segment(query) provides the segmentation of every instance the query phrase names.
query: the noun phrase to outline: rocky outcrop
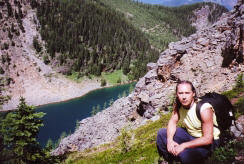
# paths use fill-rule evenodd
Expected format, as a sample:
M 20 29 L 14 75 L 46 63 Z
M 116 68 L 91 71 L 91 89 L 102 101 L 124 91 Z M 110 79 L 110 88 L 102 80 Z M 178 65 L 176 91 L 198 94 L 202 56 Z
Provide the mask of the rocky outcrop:
M 81 121 L 80 126 L 73 134 L 63 139 L 58 147 L 53 153 L 56 155 L 69 151 L 77 150 L 79 151 L 108 142 L 118 136 L 120 129 L 131 123 L 135 127 L 145 122 L 145 120 L 158 118 L 157 111 L 167 111 L 172 102 L 175 90 L 175 85 L 178 80 L 188 80 L 192 81 L 198 93 L 203 94 L 210 91 L 222 92 L 231 89 L 235 83 L 235 79 L 239 74 L 244 72 L 243 53 L 243 29 L 244 19 L 243 14 L 244 2 L 239 0 L 237 5 L 233 11 L 229 13 L 223 14 L 219 21 L 214 24 L 210 27 L 198 31 L 194 34 L 177 42 L 169 44 L 169 48 L 161 54 L 157 63 L 148 63 L 148 73 L 138 81 L 134 91 L 127 97 L 116 101 L 112 106 L 92 117 Z
M 122 98 L 114 102 L 112 106 L 96 114 L 95 116 L 84 119 L 78 124 L 80 124 L 79 128 L 75 132 L 75 133 L 67 137 L 62 140 L 59 146 L 52 154 L 62 154 L 68 151 L 73 151 L 82 150 L 104 143 L 111 141 L 120 134 L 120 129 L 126 125 L 129 126 L 128 120 L 132 120 L 131 116 L 136 109 L 137 108 L 136 104 L 131 103 L 130 97 L 125 97 L 127 98 Z M 134 118 L 134 122 L 130 122 L 135 125 L 136 118 Z
M 236 122 L 236 125 L 231 126 L 231 130 L 233 134 L 236 138 L 244 138 L 244 115 L 240 116 L 235 122 Z

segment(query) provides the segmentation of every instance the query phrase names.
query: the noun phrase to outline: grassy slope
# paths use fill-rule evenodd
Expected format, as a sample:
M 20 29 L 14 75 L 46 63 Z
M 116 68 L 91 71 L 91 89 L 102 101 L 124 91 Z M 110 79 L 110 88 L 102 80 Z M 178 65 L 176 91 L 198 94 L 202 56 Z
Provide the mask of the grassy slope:
M 161 127 L 166 127 L 171 114 L 161 115 L 160 120 L 153 122 L 149 122 L 145 125 L 138 128 L 134 130 L 127 131 L 120 136 L 113 142 L 101 146 L 96 148 L 90 149 L 86 151 L 78 153 L 77 152 L 67 155 L 67 159 L 62 163 L 77 164 L 114 164 L 118 163 L 123 164 L 143 164 L 154 163 L 156 164 L 159 157 L 157 151 L 155 143 L 156 143 L 156 137 L 158 129 L 163 128 Z M 236 116 L 240 115 L 240 114 L 244 115 L 244 103 L 243 99 L 244 87 L 244 81 L 241 81 L 239 87 L 232 90 L 224 93 L 226 95 L 231 99 L 238 98 L 238 99 L 234 105 L 238 112 Z M 244 149 L 244 147 L 238 147 L 238 151 L 236 145 L 232 145 L 236 147 L 234 150 L 238 152 L 239 149 Z M 212 158 L 212 163 L 217 163 L 216 159 Z M 121 149 L 128 148 L 128 151 L 126 152 Z
M 119 83 L 125 83 L 129 81 L 127 76 L 123 74 L 122 70 L 117 70 L 111 73 L 103 72 L 102 74 L 102 78 L 106 79 L 106 80 L 109 84 L 114 85 L 119 84 L 118 82 L 120 78 L 121 82 Z
M 101 81 L 101 79 L 105 79 L 107 84 L 107 86 L 122 84 L 130 82 L 128 78 L 128 76 L 124 75 L 122 71 L 123 70 L 116 70 L 112 72 L 102 72 L 102 75 L 99 77 L 93 75 L 89 75 L 89 77 L 84 76 L 80 76 L 78 72 L 72 72 L 72 74 L 70 75 L 65 76 L 69 79 L 70 79 L 79 83 L 86 79 L 91 79 L 95 81 Z M 120 83 L 119 81 L 120 78 Z
M 64 163 L 90 164 L 94 164 L 117 163 L 132 163 L 130 164 L 139 163 L 144 163 L 142 164 L 150 163 L 158 159 L 158 156 L 155 144 L 156 133 L 158 129 L 162 127 L 166 127 L 168 121 L 170 117 L 170 114 L 167 114 L 158 121 L 152 122 L 137 129 L 127 132 L 129 134 L 135 138 L 133 139 L 123 139 L 129 142 L 127 147 L 131 149 L 127 152 L 123 152 L 121 147 L 125 147 L 121 143 L 121 136 L 117 138 L 115 142 L 92 149 L 81 153 L 74 153 L 69 155 L 67 159 Z
M 166 13 L 157 11 L 152 8 L 144 8 L 137 4 L 128 0 L 100 0 L 118 11 L 122 12 L 135 27 L 141 29 L 145 29 L 145 33 L 146 33 L 149 39 L 151 44 L 155 47 L 160 49 L 161 50 L 165 48 L 166 47 L 161 47 L 161 46 L 160 42 L 164 41 L 165 42 L 171 42 L 175 41 L 179 39 L 167 28 L 165 22 L 164 22 L 158 18 L 163 17 L 164 17 Z

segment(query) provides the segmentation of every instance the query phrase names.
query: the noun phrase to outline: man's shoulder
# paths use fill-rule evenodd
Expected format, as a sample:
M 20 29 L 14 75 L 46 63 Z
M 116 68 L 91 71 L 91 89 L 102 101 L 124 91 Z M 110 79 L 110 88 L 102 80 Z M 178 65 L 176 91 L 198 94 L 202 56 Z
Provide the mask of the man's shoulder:
M 203 103 L 200 107 L 200 111 L 202 111 L 208 109 L 212 109 L 214 112 L 214 109 L 212 105 L 208 102 L 203 102 Z M 198 102 L 202 101 L 200 99 L 199 98 Z M 196 106 L 197 106 L 197 105 L 196 104 Z

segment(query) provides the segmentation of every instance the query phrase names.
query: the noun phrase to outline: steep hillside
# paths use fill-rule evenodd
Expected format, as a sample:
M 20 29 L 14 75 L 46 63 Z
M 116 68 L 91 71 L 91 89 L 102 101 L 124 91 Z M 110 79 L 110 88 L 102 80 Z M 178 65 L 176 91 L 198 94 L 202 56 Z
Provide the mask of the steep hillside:
M 243 52 L 244 40 L 244 19 L 243 15 L 244 11 L 244 4 L 243 0 L 239 0 L 235 8 L 232 12 L 222 15 L 221 19 L 210 27 L 198 31 L 194 34 L 177 42 L 170 44 L 168 49 L 163 52 L 157 62 L 148 64 L 148 73 L 139 80 L 133 93 L 127 97 L 116 101 L 112 106 L 92 117 L 80 121 L 80 127 L 71 135 L 63 139 L 58 147 L 53 153 L 60 154 L 71 151 L 80 151 L 111 141 L 120 134 L 120 129 L 128 125 L 136 127 L 144 123 L 149 119 L 154 120 L 159 118 L 158 111 L 169 111 L 177 80 L 188 80 L 192 81 L 197 90 L 200 95 L 206 92 L 211 91 L 222 92 L 231 89 L 235 83 L 236 79 L 239 74 L 243 74 L 244 70 L 244 56 Z
M 148 40 L 140 30 L 134 28 L 130 23 L 126 21 L 123 15 L 110 8 L 99 1 L 80 1 L 76 0 L 66 1 L 52 0 L 54 1 L 45 1 L 37 7 L 37 11 L 41 26 L 41 34 L 42 38 L 47 44 L 47 51 L 49 55 L 45 56 L 45 60 L 48 64 L 50 62 L 53 67 L 59 67 L 60 71 L 65 74 L 71 74 L 71 71 L 80 72 L 81 76 L 91 74 L 99 76 L 102 72 L 113 71 L 117 69 L 122 69 L 125 74 L 129 73 L 131 64 L 135 65 L 136 69 L 131 72 L 132 76 L 132 79 L 137 79 L 145 72 L 145 68 L 140 65 L 146 61 L 150 61 L 158 59 L 159 52 L 151 48 Z M 140 60 L 140 64 L 132 61 Z
M 101 83 L 88 80 L 81 84 L 75 83 L 56 73 L 50 66 L 45 64 L 42 59 L 42 55 L 47 54 L 44 48 L 42 54 L 37 53 L 33 43 L 35 39 L 38 39 L 40 44 L 45 44 L 41 41 L 41 37 L 38 30 L 39 26 L 38 20 L 36 16 L 36 11 L 31 9 L 30 0 L 15 1 L 8 0 L 4 1 L 0 1 L 0 48 L 1 46 L 0 55 L 0 83 L 1 87 L 0 96 L 1 103 L 5 100 L 5 104 L 1 107 L 4 110 L 14 109 L 18 105 L 20 96 L 25 97 L 28 104 L 31 105 L 38 105 L 65 100 L 83 95 L 92 89 L 99 88 Z M 7 99 L 9 103 L 6 103 Z
M 198 3 L 190 5 L 183 6 L 177 7 L 167 7 L 155 5 L 149 5 L 140 3 L 130 0 L 100 0 L 107 5 L 111 7 L 124 14 L 128 21 L 132 23 L 135 27 L 142 30 L 146 35 L 152 45 L 161 51 L 165 50 L 170 42 L 176 41 L 184 37 L 188 36 L 196 31 L 196 29 L 190 25 L 196 22 L 194 21 L 203 15 L 195 12 L 202 8 L 206 8 L 206 17 L 211 18 L 213 16 L 218 19 L 223 13 L 228 11 L 224 7 L 211 3 Z M 212 24 L 207 20 L 205 23 L 208 25 Z M 176 3 L 180 3 L 179 1 Z M 217 20 L 215 19 L 214 22 Z
M 112 71 L 122 68 L 125 74 L 129 73 L 130 79 L 137 79 L 146 73 L 146 63 L 155 61 L 158 57 L 158 51 L 165 49 L 171 41 L 177 40 L 183 36 L 187 36 L 195 32 L 195 28 L 191 24 L 195 18 L 193 16 L 193 11 L 205 5 L 209 5 L 209 13 L 216 11 L 220 12 L 212 14 L 217 17 L 225 10 L 217 5 L 209 3 L 205 3 L 175 8 L 170 8 L 159 6 L 153 6 L 145 5 L 131 1 L 111 1 L 107 0 L 99 1 L 78 1 L 74 0 L 68 1 L 60 1 L 54 0 L 52 1 L 44 1 L 37 6 L 38 12 L 38 16 L 41 26 L 41 34 L 46 43 L 49 55 L 43 57 L 46 63 L 51 63 L 52 67 L 57 67 L 59 71 L 65 74 L 70 74 L 73 72 L 79 72 L 80 76 L 91 74 L 99 76 L 101 72 Z M 158 48 L 152 48 L 151 46 Z

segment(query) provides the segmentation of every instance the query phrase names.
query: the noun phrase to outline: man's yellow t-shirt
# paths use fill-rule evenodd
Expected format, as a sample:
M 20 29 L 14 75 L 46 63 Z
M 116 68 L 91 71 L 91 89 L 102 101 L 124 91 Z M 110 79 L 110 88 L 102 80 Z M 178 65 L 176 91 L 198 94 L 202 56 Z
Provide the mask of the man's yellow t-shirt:
M 181 121 L 183 121 L 183 125 L 186 129 L 188 133 L 194 137 L 202 137 L 203 134 L 202 131 L 201 121 L 198 118 L 196 114 L 196 103 L 195 103 L 189 108 L 191 109 L 184 109 L 182 106 L 179 110 L 180 118 Z M 213 132 L 214 140 L 219 139 L 220 131 L 217 127 L 218 125 L 216 120 L 216 116 L 215 113 L 214 113 L 213 118 L 213 122 L 215 126 L 214 127 Z M 204 103 L 201 107 L 200 112 L 208 108 L 211 108 L 213 111 L 214 112 L 214 110 L 211 104 L 207 103 Z

